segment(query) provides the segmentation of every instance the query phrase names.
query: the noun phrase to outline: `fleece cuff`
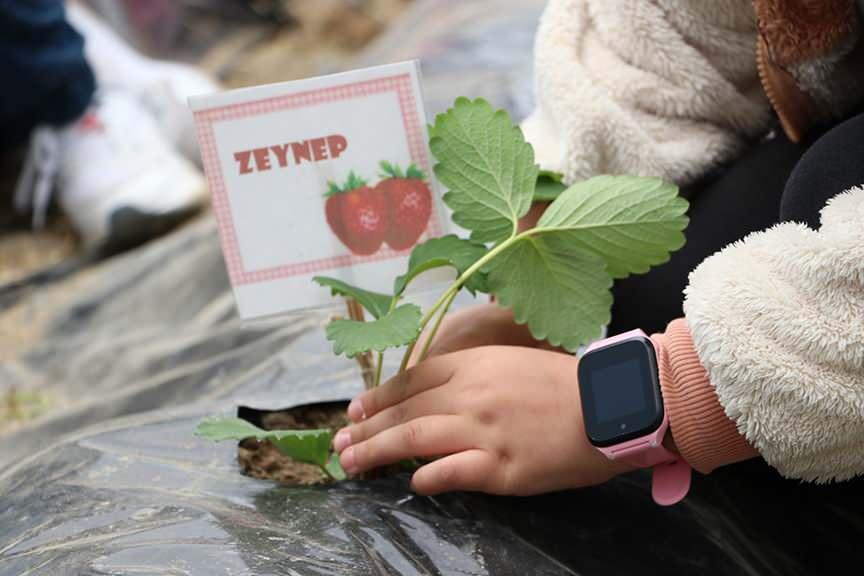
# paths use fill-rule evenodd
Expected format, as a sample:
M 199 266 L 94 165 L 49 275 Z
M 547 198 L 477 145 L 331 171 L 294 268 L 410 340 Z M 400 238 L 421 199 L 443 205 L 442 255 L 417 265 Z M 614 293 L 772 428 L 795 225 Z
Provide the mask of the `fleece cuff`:
M 680 455 L 697 471 L 706 474 L 718 467 L 754 457 L 759 454 L 738 431 L 735 423 L 726 415 L 705 369 L 698 358 L 687 324 L 683 318 L 675 320 L 668 325 L 665 333 L 656 334 L 651 337 L 658 352 L 658 367 L 665 408 L 668 415 L 672 437 Z

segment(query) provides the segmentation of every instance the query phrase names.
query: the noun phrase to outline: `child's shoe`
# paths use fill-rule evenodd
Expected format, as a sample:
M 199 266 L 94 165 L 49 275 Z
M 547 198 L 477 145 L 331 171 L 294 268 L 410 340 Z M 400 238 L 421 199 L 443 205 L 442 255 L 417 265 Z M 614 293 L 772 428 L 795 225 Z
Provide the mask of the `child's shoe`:
M 71 2 L 66 5 L 69 22 L 85 37 L 85 54 L 97 78 L 97 86 L 136 94 L 149 109 L 166 139 L 173 144 L 190 160 L 200 166 L 200 160 L 192 115 L 187 103 L 188 96 L 217 92 L 219 87 L 212 78 L 199 69 L 188 65 L 151 59 L 141 54 L 121 38 L 97 16 L 77 2 Z
M 32 209 L 35 226 L 41 226 L 55 185 L 60 205 L 87 247 L 113 251 L 133 246 L 161 234 L 193 213 L 202 203 L 206 195 L 206 187 L 202 174 L 165 140 L 150 114 L 137 99 L 119 92 L 106 91 L 98 93 L 91 108 L 78 121 L 59 129 L 43 127 L 34 132 L 29 153 L 16 190 L 16 206 L 20 209 Z

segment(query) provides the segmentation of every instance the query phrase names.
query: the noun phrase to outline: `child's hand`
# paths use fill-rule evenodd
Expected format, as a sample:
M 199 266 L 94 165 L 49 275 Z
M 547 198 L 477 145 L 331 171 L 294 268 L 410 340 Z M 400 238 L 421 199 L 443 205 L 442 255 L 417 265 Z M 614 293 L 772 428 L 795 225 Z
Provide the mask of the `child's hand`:
M 438 356 L 457 351 L 484 346 L 498 345 L 535 347 L 539 344 L 531 335 L 527 326 L 515 324 L 512 311 L 492 303 L 484 303 L 449 314 L 443 320 L 429 349 L 428 357 Z M 420 338 L 413 352 L 410 365 L 415 365 L 426 337 L 425 332 Z
M 584 432 L 577 380 L 577 359 L 569 355 L 529 348 L 492 346 L 471 349 L 429 359 L 376 389 L 366 392 L 353 401 L 347 412 L 354 423 L 337 434 L 334 445 L 347 472 L 353 474 L 409 458 L 444 456 L 417 469 L 412 478 L 412 488 L 420 494 L 434 494 L 453 489 L 522 495 L 597 484 L 631 469 L 626 465 L 608 460 L 588 442 Z

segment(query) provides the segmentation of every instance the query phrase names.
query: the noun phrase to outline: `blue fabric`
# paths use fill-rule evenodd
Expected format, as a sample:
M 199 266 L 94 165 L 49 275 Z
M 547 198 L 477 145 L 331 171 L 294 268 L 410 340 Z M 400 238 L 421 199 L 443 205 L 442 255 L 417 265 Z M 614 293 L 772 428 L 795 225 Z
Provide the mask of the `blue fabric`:
M 84 56 L 82 36 L 72 28 L 66 19 L 64 6 L 61 0 L 0 0 L 0 75 L 3 87 L 0 91 L 0 148 L 25 142 L 33 128 L 41 124 L 62 125 L 80 116 L 87 109 L 95 90 L 95 77 Z

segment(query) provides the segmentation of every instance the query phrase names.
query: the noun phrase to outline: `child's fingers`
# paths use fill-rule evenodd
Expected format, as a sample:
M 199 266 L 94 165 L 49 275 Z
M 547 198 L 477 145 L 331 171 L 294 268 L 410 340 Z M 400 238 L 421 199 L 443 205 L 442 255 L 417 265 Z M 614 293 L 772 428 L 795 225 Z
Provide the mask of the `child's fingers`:
M 352 421 L 357 422 L 370 417 L 384 409 L 399 403 L 419 393 L 446 383 L 454 373 L 458 364 L 450 356 L 430 359 L 396 376 L 384 384 L 362 394 L 353 400 L 348 408 L 348 416 Z
M 384 430 L 395 427 L 415 419 L 427 416 L 455 414 L 456 410 L 455 402 L 452 396 L 439 393 L 438 389 L 432 389 L 420 393 L 394 406 L 387 407 L 374 415 L 340 430 L 334 439 L 334 449 L 339 453 L 348 446 L 368 440 Z
M 449 454 L 471 448 L 472 434 L 471 426 L 468 420 L 459 416 L 445 415 L 419 418 L 392 428 L 387 429 L 369 439 L 346 448 L 340 455 L 340 463 L 347 473 L 354 474 L 414 457 L 428 457 Z
M 414 473 L 411 481 L 412 489 L 420 495 L 433 495 L 452 490 L 477 491 L 484 491 L 501 494 L 506 493 L 506 488 L 500 480 L 501 471 L 493 455 L 483 450 L 477 449 L 469 449 L 434 461 L 423 466 Z

